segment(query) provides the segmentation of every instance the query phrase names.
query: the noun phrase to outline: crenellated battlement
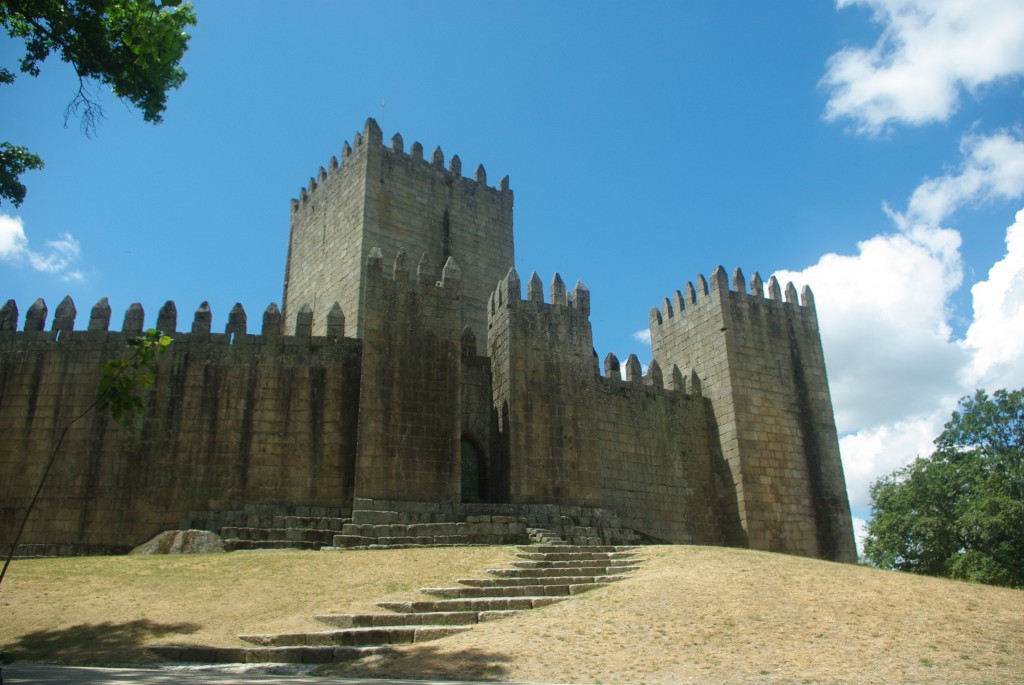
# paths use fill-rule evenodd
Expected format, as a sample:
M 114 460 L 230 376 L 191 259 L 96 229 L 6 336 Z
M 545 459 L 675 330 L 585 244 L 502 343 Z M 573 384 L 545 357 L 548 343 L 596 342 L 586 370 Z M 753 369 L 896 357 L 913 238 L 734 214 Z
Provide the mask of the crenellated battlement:
M 471 189 L 476 188 L 498 193 L 511 193 L 509 175 L 504 176 L 497 186 L 487 186 L 487 173 L 482 163 L 478 164 L 472 178 L 464 177 L 462 173 L 462 161 L 458 155 L 453 155 L 445 168 L 445 156 L 440 146 L 435 148 L 429 160 L 425 159 L 423 145 L 419 142 L 414 142 L 406 153 L 402 134 L 396 133 L 392 136 L 389 147 L 384 145 L 382 130 L 372 117 L 367 119 L 363 131 L 355 133 L 352 144 L 345 140 L 340 153 L 340 162 L 338 156 L 332 156 L 326 166 L 321 166 L 317 172 L 299 192 L 298 197 L 291 200 L 291 210 L 296 213 L 332 175 L 353 164 L 371 150 L 380 152 L 393 158 L 393 162 L 404 163 L 428 174 L 439 174 L 443 180 L 457 180 Z
M 384 254 L 380 247 L 373 247 L 366 260 L 367 285 L 385 280 L 400 284 L 413 283 L 437 289 L 448 297 L 459 298 L 462 293 L 462 272 L 454 258 L 449 256 L 439 274 L 430 255 L 431 254 L 423 252 L 416 266 L 415 277 L 412 277 L 408 262 L 408 257 L 405 248 L 399 248 L 390 269 L 384 267 Z
M 766 300 L 797 308 L 804 315 L 817 321 L 813 294 L 809 286 L 804 285 L 798 298 L 796 287 L 789 281 L 783 289 L 774 275 L 769 278 L 766 291 L 761 276 L 756 272 L 752 275 L 748 289 L 742 270 L 738 267 L 733 271 L 732 278 L 728 278 L 723 267 L 718 265 L 712 273 L 709 281 L 700 273 L 695 284 L 688 281 L 683 291 L 676 290 L 671 299 L 665 297 L 660 308 L 651 307 L 649 319 L 652 330 L 674 318 L 690 316 L 708 301 L 721 301 L 727 297 L 750 303 L 759 303 Z
M 611 387 L 633 386 L 644 387 L 698 397 L 702 396 L 700 380 L 694 369 L 688 369 L 684 374 L 676 364 L 672 364 L 667 377 L 656 359 L 652 359 L 648 367 L 647 373 L 643 373 L 639 358 L 634 354 L 630 354 L 623 366 L 615 354 L 609 353 L 603 361 L 604 375 L 598 379 Z
M 590 307 L 590 292 L 581 280 L 577 280 L 573 291 L 568 291 L 559 273 L 555 273 L 549 288 L 549 302 L 545 302 L 543 285 L 537 273 L 533 272 L 527 284 L 527 296 L 523 299 L 521 279 L 513 266 L 490 295 L 488 302 L 488 312 L 492 317 L 500 308 L 526 307 L 539 312 L 571 312 L 589 321 Z
M 153 325 L 149 326 L 172 336 L 187 333 L 193 336 L 217 335 L 212 326 L 212 311 L 206 300 L 195 309 L 190 329 L 179 329 L 177 307 L 174 301 L 168 300 L 160 309 Z M 19 309 L 15 300 L 9 299 L 0 310 L 0 332 L 23 333 L 47 332 L 48 307 L 43 299 L 39 298 L 27 309 L 20 332 L 18 328 Z M 313 309 L 308 305 L 304 306 L 297 317 L 295 326 L 289 331 L 283 331 L 283 318 L 277 304 L 272 302 L 264 311 L 260 336 L 288 336 L 302 338 L 312 338 Z M 57 337 L 66 332 L 75 332 L 77 309 L 71 297 L 67 295 L 58 306 L 51 321 L 49 331 Z M 86 327 L 76 332 L 119 332 L 111 330 L 112 310 L 107 297 L 103 297 L 92 307 Z M 239 340 L 248 335 L 248 317 L 241 303 L 236 303 L 230 312 L 223 333 L 233 340 Z M 146 328 L 144 307 L 136 301 L 126 308 L 119 333 L 140 335 Z M 334 303 L 327 315 L 329 339 L 336 340 L 344 337 L 345 318 L 338 303 Z

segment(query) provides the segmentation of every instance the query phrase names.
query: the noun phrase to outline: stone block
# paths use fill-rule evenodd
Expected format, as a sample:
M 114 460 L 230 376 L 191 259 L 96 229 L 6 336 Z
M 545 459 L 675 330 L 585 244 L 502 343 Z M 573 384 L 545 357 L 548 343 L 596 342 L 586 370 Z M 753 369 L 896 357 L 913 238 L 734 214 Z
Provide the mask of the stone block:
M 353 523 L 360 524 L 389 524 L 398 522 L 399 516 L 397 512 L 391 511 L 354 510 L 352 518 Z

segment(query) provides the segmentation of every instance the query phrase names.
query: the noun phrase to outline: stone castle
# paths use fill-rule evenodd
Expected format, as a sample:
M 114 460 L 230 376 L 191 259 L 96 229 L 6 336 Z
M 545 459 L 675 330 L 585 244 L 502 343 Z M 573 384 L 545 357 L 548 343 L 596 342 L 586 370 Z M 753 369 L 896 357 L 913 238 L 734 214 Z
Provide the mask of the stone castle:
M 419 142 L 406 149 L 399 134 L 387 146 L 373 119 L 293 200 L 283 308 L 267 307 L 259 334 L 250 333 L 245 309 L 236 304 L 223 333 L 212 331 L 210 309 L 200 305 L 190 326 L 179 326 L 175 303 L 167 302 L 151 325 L 175 338 L 160 362 L 143 415 L 126 427 L 94 412 L 71 428 L 22 541 L 24 554 L 123 553 L 165 529 L 199 527 L 240 536 L 239 531 L 273 530 L 291 517 L 307 530 L 287 531 L 287 540 L 316 539 L 317 529 L 329 529 L 337 546 L 525 541 L 529 531 L 544 531 L 572 542 L 659 542 L 738 546 L 851 562 L 857 557 L 813 297 L 794 288 L 717 268 L 650 311 L 653 358 L 645 375 L 635 355 L 622 364 L 610 353 L 600 364 L 592 342 L 589 290 L 579 281 L 570 290 L 556 273 L 547 292 L 535 273 L 523 287 L 514 266 L 513 197 L 507 177 L 491 188 L 482 165 L 467 179 L 456 155 L 447 165 L 439 148 L 426 160 Z M 0 543 L 10 544 L 62 427 L 92 403 L 104 360 L 126 354 L 126 341 L 146 327 L 141 305 L 130 306 L 120 332 L 109 331 L 111 312 L 105 298 L 92 309 L 86 330 L 75 330 L 76 306 L 66 297 L 47 328 L 47 307 L 40 299 L 27 310 L 21 331 L 17 306 L 9 300 L 0 316 Z

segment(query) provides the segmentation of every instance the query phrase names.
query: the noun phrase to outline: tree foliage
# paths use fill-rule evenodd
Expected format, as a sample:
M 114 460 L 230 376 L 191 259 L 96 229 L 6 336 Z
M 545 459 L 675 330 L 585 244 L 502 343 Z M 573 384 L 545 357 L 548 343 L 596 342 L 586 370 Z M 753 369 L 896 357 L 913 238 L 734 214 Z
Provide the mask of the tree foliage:
M 20 180 L 21 174 L 28 170 L 41 169 L 44 165 L 40 157 L 30 152 L 26 148 L 3 142 L 0 146 L 0 200 L 7 198 L 15 207 L 19 206 L 23 200 L 27 191 L 25 186 Z
M 39 76 L 41 63 L 54 53 L 75 69 L 79 86 L 65 112 L 65 124 L 71 116 L 80 115 L 84 133 L 91 134 L 102 115 L 102 108 L 89 94 L 90 85 L 107 85 L 116 95 L 142 111 L 145 122 L 159 123 L 166 106 L 167 92 L 181 87 L 187 75 L 180 65 L 188 44 L 187 27 L 195 24 L 194 9 L 180 0 L 0 0 L 0 23 L 12 38 L 24 40 L 25 52 L 19 61 L 19 72 L 33 76 Z M 23 154 L 18 157 L 5 152 L 0 170 L 0 201 L 6 199 L 18 206 L 24 197 L 25 188 L 17 179 L 24 170 L 41 167 L 41 160 L 22 148 L 4 145 Z M 17 78 L 15 72 L 0 66 L 0 84 L 10 84 Z
M 877 480 L 871 487 L 873 517 L 866 528 L 865 555 L 869 562 L 879 567 L 1015 587 L 1024 587 L 1024 389 L 1011 391 L 999 390 L 990 397 L 981 389 L 972 397 L 964 397 L 935 443 L 936 449 L 929 458 L 918 458 L 907 466 Z
M 158 355 L 173 341 L 170 337 L 157 330 L 149 329 L 144 335 L 128 339 L 127 343 L 133 352 L 127 359 L 117 358 L 108 360 L 102 367 L 102 374 L 96 401 L 98 410 L 109 412 L 112 418 L 120 423 L 127 424 L 133 414 L 141 414 L 144 410 L 144 401 L 142 391 L 152 386 L 155 381 L 155 366 Z

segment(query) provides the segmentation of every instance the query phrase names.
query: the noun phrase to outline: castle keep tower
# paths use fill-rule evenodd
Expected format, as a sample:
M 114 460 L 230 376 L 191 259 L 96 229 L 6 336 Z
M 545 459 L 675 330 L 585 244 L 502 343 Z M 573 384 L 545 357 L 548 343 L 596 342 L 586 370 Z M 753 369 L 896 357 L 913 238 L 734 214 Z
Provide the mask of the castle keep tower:
M 293 327 L 296 315 L 305 304 L 314 311 L 313 335 L 325 334 L 327 313 L 337 301 L 345 317 L 348 336 L 363 337 L 365 263 L 373 247 L 393 256 L 402 248 L 416 259 L 425 252 L 438 271 L 452 256 L 461 267 L 465 293 L 462 304 L 463 321 L 483 340 L 486 329 L 486 297 L 514 263 L 512 216 L 514 198 L 506 175 L 496 188 L 489 187 L 483 165 L 477 167 L 473 179 L 463 178 L 459 156 L 451 157 L 447 170 L 441 148 L 435 149 L 429 161 L 424 159 L 422 145 L 417 142 L 406 153 L 401 135 L 396 134 L 386 149 L 378 124 L 371 117 L 352 145 L 344 143 L 340 165 L 335 157 L 291 203 L 291 223 L 283 302 L 286 329 Z

